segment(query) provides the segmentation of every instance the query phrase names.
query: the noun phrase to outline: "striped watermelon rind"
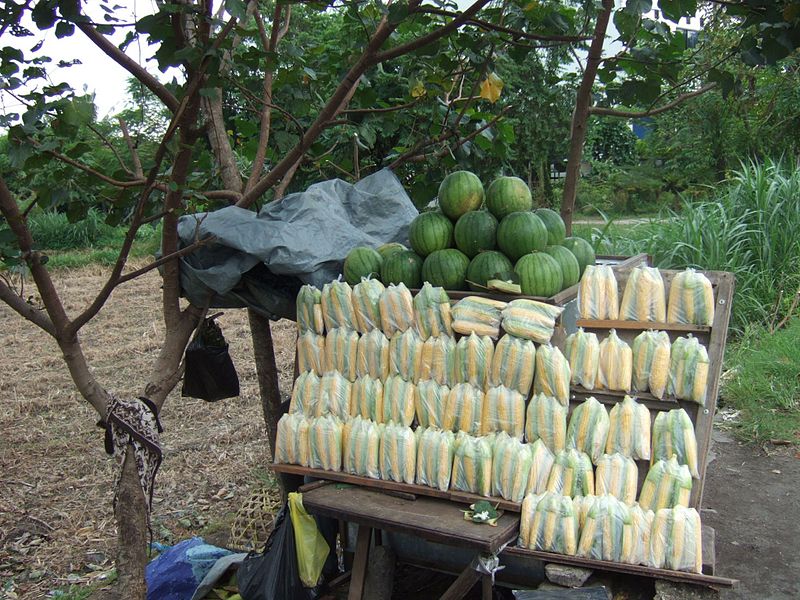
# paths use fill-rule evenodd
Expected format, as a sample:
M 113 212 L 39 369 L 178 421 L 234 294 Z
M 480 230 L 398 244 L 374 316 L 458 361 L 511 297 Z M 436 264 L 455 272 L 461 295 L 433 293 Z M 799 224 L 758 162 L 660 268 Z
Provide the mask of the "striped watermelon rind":
M 540 208 L 533 212 L 543 221 L 548 233 L 548 245 L 559 245 L 564 241 L 566 234 L 566 227 L 564 222 L 560 215 L 554 210 L 547 208 Z
M 563 246 L 557 245 L 550 245 L 545 248 L 545 252 L 552 257 L 558 262 L 561 269 L 563 279 L 562 283 L 563 289 L 576 285 L 580 279 L 580 265 L 576 257 L 570 250 Z
M 596 258 L 594 250 L 589 242 L 582 238 L 573 236 L 565 238 L 561 245 L 570 250 L 575 256 L 580 266 L 580 276 L 582 277 L 587 265 L 594 265 Z
M 496 231 L 499 223 L 490 212 L 483 210 L 469 212 L 461 216 L 456 223 L 454 230 L 454 239 L 456 247 L 471 259 L 481 252 L 492 250 L 496 247 Z
M 532 211 L 518 211 L 508 215 L 500 222 L 497 232 L 497 244 L 501 251 L 513 261 L 519 260 L 523 256 L 531 252 L 544 250 L 547 244 L 548 234 L 545 225 Z
M 501 176 L 494 180 L 486 190 L 486 205 L 489 211 L 499 220 L 514 212 L 525 211 L 530 211 L 532 207 L 532 196 L 528 185 L 521 179 L 517 177 Z
M 484 200 L 484 188 L 479 178 L 475 174 L 468 171 L 456 171 L 446 176 L 440 185 L 438 192 L 438 200 L 439 206 L 443 213 L 453 221 L 457 221 L 460 216 L 466 213 L 480 208 Z
M 474 291 L 485 291 L 488 281 L 503 273 L 513 271 L 513 264 L 505 255 L 500 252 L 494 251 L 487 251 L 479 254 L 472 259 L 468 268 L 466 278 L 469 283 L 470 289 Z
M 466 276 L 470 261 L 466 255 L 457 249 L 443 249 L 431 253 L 425 260 L 422 267 L 422 279 L 435 287 L 441 287 L 447 290 L 459 290 L 464 289 Z
M 366 247 L 356 247 L 351 250 L 345 259 L 343 267 L 343 274 L 346 282 L 353 286 L 358 283 L 364 278 L 374 278 L 379 277 L 383 260 L 381 256 L 376 250 Z
M 381 270 L 381 278 L 383 283 L 387 285 L 403 283 L 409 288 L 419 288 L 422 283 L 421 274 L 423 259 L 415 253 L 411 251 L 401 251 L 393 254 L 384 260 Z
M 408 249 L 406 246 L 398 242 L 391 242 L 382 245 L 377 248 L 377 251 L 381 256 L 384 260 L 396 252 L 403 251 L 407 251 Z
M 419 256 L 424 257 L 438 250 L 449 248 L 453 246 L 453 225 L 449 218 L 440 212 L 424 212 L 415 217 L 409 227 L 409 239 L 411 247 Z
M 559 264 L 554 258 L 543 252 L 533 252 L 520 258 L 513 269 L 519 276 L 523 294 L 544 297 L 550 297 L 562 290 L 563 277 Z

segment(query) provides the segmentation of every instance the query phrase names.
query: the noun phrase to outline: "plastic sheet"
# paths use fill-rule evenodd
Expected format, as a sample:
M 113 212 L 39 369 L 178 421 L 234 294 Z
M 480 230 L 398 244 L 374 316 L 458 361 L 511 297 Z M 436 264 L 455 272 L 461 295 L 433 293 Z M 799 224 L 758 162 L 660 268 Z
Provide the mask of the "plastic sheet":
M 619 318 L 623 320 L 658 322 L 662 323 L 666 321 L 666 299 L 664 283 L 658 268 L 643 266 L 638 266 L 631 270 L 622 298 Z
M 353 288 L 352 298 L 357 329 L 361 334 L 365 334 L 375 329 L 381 329 L 380 300 L 385 288 L 381 282 L 375 279 L 363 279 L 360 283 L 356 284 Z
M 318 402 L 321 380 L 314 372 L 308 371 L 300 374 L 294 382 L 293 387 L 289 410 L 290 413 L 301 413 L 307 416 L 316 416 L 316 405 Z
M 606 265 L 588 265 L 583 274 L 579 286 L 577 299 L 579 316 L 584 319 L 605 320 L 615 320 L 619 318 L 619 310 L 618 287 L 615 275 L 612 268 Z
M 444 491 L 448 491 L 452 472 L 452 467 L 455 450 L 455 435 L 450 431 L 444 431 L 434 428 L 419 427 L 416 431 L 417 443 L 416 483 Z
M 343 456 L 342 463 L 344 472 L 356 475 L 373 478 L 380 478 L 379 452 L 383 426 L 360 416 L 356 416 L 343 424 L 342 435 Z
M 485 396 L 481 390 L 467 383 L 460 383 L 451 388 L 447 400 L 444 418 L 444 429 L 448 429 L 454 432 L 462 431 L 474 435 L 480 434 L 481 430 L 480 420 Z
M 632 350 L 626 342 L 619 338 L 615 330 L 611 329 L 608 336 L 600 343 L 597 387 L 601 389 L 630 392 L 632 380 Z
M 687 465 L 694 479 L 699 479 L 697 444 L 694 426 L 687 412 L 682 408 L 658 413 L 654 421 L 652 440 L 652 454 L 651 463 L 662 459 L 666 460 L 675 455 L 679 464 Z
M 297 363 L 299 372 L 312 371 L 318 375 L 322 375 L 325 370 L 325 337 L 308 331 L 299 335 L 297 341 Z
M 565 354 L 569 364 L 571 375 L 571 385 L 582 385 L 586 390 L 593 390 L 596 384 L 599 362 L 599 343 L 596 333 L 586 332 L 580 327 L 578 331 L 568 336 L 565 345 Z
M 534 394 L 544 394 L 555 398 L 565 406 L 568 405 L 570 393 L 570 367 L 565 357 L 558 348 L 550 345 L 543 345 L 537 349 L 535 363 L 535 372 L 533 390 Z
M 520 521 L 520 545 L 527 548 L 549 552 L 572 555 L 576 553 L 578 546 L 579 532 L 578 521 L 572 499 L 568 497 L 553 493 L 547 493 L 540 495 L 527 495 L 521 508 Z
M 554 461 L 554 455 L 548 448 L 540 438 L 535 441 L 528 444 L 532 457 L 525 494 L 540 494 L 546 492 L 547 484 Z
M 423 340 L 442 335 L 453 336 L 450 299 L 443 287 L 434 287 L 426 281 L 413 300 L 415 328 Z
M 679 399 L 691 401 L 701 405 L 705 405 L 708 383 L 709 361 L 706 347 L 690 334 L 686 337 L 678 337 L 671 346 L 668 391 Z
M 621 562 L 622 556 L 630 553 L 633 541 L 628 529 L 629 535 L 625 536 L 626 525 L 630 527 L 631 520 L 629 508 L 615 497 L 607 494 L 597 496 L 591 506 L 586 517 L 582 530 L 577 555 L 583 557 L 598 560 Z
M 413 421 L 415 412 L 415 386 L 412 382 L 406 381 L 398 375 L 391 375 L 387 379 L 384 385 L 383 392 L 383 414 L 382 421 L 385 423 L 393 422 L 407 427 L 411 425 Z
M 598 460 L 595 475 L 595 490 L 598 497 L 608 493 L 628 505 L 633 505 L 636 500 L 638 481 L 638 467 L 632 459 L 616 452 L 615 454 L 605 454 Z
M 459 381 L 468 383 L 483 390 L 488 384 L 494 348 L 491 338 L 487 336 L 481 336 L 473 333 L 466 337 L 461 337 L 456 346 L 456 367 Z
M 631 396 L 625 396 L 622 402 L 614 405 L 610 411 L 609 417 L 610 423 L 608 437 L 606 445 L 606 454 L 619 453 L 634 459 L 650 460 L 651 428 L 650 413 L 646 406 L 639 404 Z
M 535 366 L 535 345 L 529 340 L 525 340 L 506 333 L 500 339 L 496 345 L 493 354 L 489 383 L 493 386 L 503 385 L 509 388 L 514 389 L 527 398 L 533 381 Z
M 381 479 L 404 483 L 413 484 L 415 479 L 417 448 L 417 441 L 414 431 L 409 427 L 394 423 L 388 423 L 383 429 L 383 435 L 381 439 L 379 459 L 380 463 Z
M 567 433 L 567 448 L 574 448 L 588 454 L 595 465 L 604 452 L 606 446 L 610 424 L 608 412 L 602 404 L 593 397 L 589 397 L 574 409 L 570 418 Z
M 665 331 L 644 331 L 635 338 L 632 345 L 633 368 L 632 379 L 632 389 L 639 392 L 648 391 L 657 398 L 662 399 L 667 386 L 671 351 L 669 336 Z
M 415 393 L 415 412 L 417 420 L 420 426 L 426 428 L 432 427 L 441 429 L 445 428 L 445 414 L 450 388 L 445 385 L 440 385 L 434 381 L 430 380 L 423 380 L 416 384 Z
M 422 344 L 422 354 L 418 374 L 418 381 L 429 379 L 443 385 L 451 386 L 457 384 L 456 353 L 456 343 L 454 339 L 448 336 L 443 335 L 436 337 L 430 337 Z
M 651 528 L 654 517 L 654 512 L 649 510 L 645 511 L 637 503 L 629 508 L 630 518 L 630 524 L 626 526 L 626 535 L 632 540 L 630 544 L 624 544 L 625 551 L 621 557 L 621 561 L 626 563 L 647 565 L 649 558 L 648 556 L 649 552 Z
M 321 304 L 322 298 L 322 291 L 311 285 L 305 285 L 301 287 L 296 299 L 297 313 L 297 325 L 300 333 L 311 332 L 320 335 L 324 333 L 325 328 Z
M 593 495 L 595 491 L 594 473 L 590 457 L 586 454 L 575 449 L 568 449 L 556 454 L 553 466 L 547 485 L 547 491 L 558 493 L 572 497 Z
M 679 505 L 688 507 L 692 486 L 692 478 L 688 466 L 679 464 L 674 456 L 667 460 L 659 460 L 652 464 L 648 472 L 639 497 L 639 504 L 645 510 L 657 510 L 663 508 L 671 508 Z
M 340 327 L 345 329 L 356 330 L 355 315 L 352 302 L 352 289 L 348 283 L 340 281 L 333 281 L 323 286 L 321 301 L 322 312 L 326 330 L 330 333 L 332 329 Z
M 504 432 L 522 442 L 525 422 L 525 399 L 518 391 L 501 386 L 489 388 L 484 397 L 483 408 L 481 419 L 482 435 L 498 432 Z
M 412 295 L 406 286 L 402 283 L 395 285 L 390 285 L 384 290 L 379 302 L 382 328 L 385 335 L 390 338 L 396 333 L 404 331 L 413 326 L 414 321 L 413 302 Z
M 414 329 L 408 329 L 404 331 L 395 333 L 390 340 L 389 349 L 389 370 L 390 374 L 397 374 L 407 381 L 417 381 L 422 358 L 423 343 L 421 339 Z
M 356 371 L 359 376 L 369 376 L 376 379 L 385 380 L 389 373 L 389 339 L 379 330 L 375 329 L 361 336 L 358 342 L 357 353 L 357 362 Z
M 325 372 L 336 370 L 350 382 L 355 381 L 357 374 L 357 353 L 359 337 L 357 331 L 341 328 L 335 328 L 328 331 L 325 342 Z
M 672 509 L 663 509 L 656 511 L 652 524 L 648 561 L 653 567 L 698 573 L 702 573 L 702 530 L 700 517 L 696 510 L 692 508 L 677 507 Z
M 329 371 L 321 379 L 318 400 L 313 406 L 314 412 L 314 416 L 321 416 L 325 414 L 335 415 L 342 420 L 348 419 L 350 414 L 350 407 L 352 384 L 337 371 Z
M 451 489 L 473 493 L 489 497 L 491 493 L 493 436 L 475 437 L 460 431 L 456 437 L 451 483 Z
M 353 416 L 359 416 L 365 419 L 369 419 L 377 423 L 382 422 L 383 418 L 384 404 L 383 384 L 380 379 L 375 379 L 368 376 L 364 376 L 356 379 L 352 386 L 350 408 L 350 414 Z
M 502 311 L 502 326 L 505 331 L 517 337 L 530 340 L 540 344 L 549 343 L 554 332 L 556 319 L 560 316 L 564 308 L 528 299 L 517 299 L 510 302 Z
M 310 466 L 311 459 L 310 454 L 310 438 L 309 434 L 310 420 L 300 412 L 284 414 L 280 419 L 277 426 L 276 443 L 274 458 L 276 463 Z
M 457 302 L 452 310 L 452 327 L 454 331 L 466 336 L 474 333 L 480 336 L 488 336 L 495 339 L 500 335 L 501 312 L 506 306 L 505 302 L 490 299 L 477 296 L 469 296 Z
M 568 408 L 560 403 L 556 398 L 542 394 L 537 394 L 531 398 L 526 411 L 526 440 L 531 443 L 539 439 L 554 453 L 558 453 L 566 448 L 567 419 Z
M 342 432 L 343 424 L 341 420 L 335 416 L 328 414 L 310 419 L 309 429 L 310 451 L 310 467 L 320 469 L 340 472 L 342 464 Z
M 529 444 L 523 444 L 520 440 L 503 432 L 495 436 L 493 452 L 492 494 L 514 502 L 521 502 L 526 494 L 533 456 Z
M 693 324 L 704 326 L 711 326 L 714 320 L 715 306 L 713 291 L 711 282 L 705 275 L 692 269 L 687 269 L 686 271 L 676 274 L 671 283 L 669 295 L 669 304 L 667 314 L 667 321 L 671 323 Z

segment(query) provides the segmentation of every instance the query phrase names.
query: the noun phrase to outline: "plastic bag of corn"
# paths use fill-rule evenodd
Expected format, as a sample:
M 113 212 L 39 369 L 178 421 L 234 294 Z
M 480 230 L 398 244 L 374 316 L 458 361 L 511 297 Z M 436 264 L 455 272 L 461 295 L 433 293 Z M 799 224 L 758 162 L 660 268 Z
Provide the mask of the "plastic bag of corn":
M 445 385 L 440 385 L 434 381 L 430 380 L 422 380 L 416 385 L 414 403 L 415 401 L 415 412 L 417 420 L 420 426 L 425 428 L 432 427 L 441 429 L 445 428 L 445 412 L 450 391 L 449 387 Z
M 594 471 L 590 457 L 585 453 L 575 449 L 570 449 L 556 453 L 554 462 L 547 485 L 547 491 L 558 493 L 572 497 L 593 495 L 595 491 Z
M 342 434 L 343 453 L 342 462 L 344 472 L 365 477 L 380 478 L 379 451 L 383 425 L 379 425 L 369 419 L 356 416 L 348 421 L 343 425 Z
M 379 303 L 382 327 L 383 331 L 387 337 L 391 338 L 395 333 L 404 331 L 413 326 L 414 321 L 413 304 L 412 296 L 410 292 L 404 284 L 402 283 L 396 285 L 389 285 L 382 294 Z
M 661 509 L 656 511 L 652 524 L 648 557 L 648 562 L 652 567 L 702 573 L 702 532 L 700 516 L 695 509 L 680 506 L 670 509 Z
M 607 454 L 619 453 L 634 459 L 650 460 L 651 428 L 650 414 L 647 407 L 638 403 L 631 396 L 625 396 L 622 402 L 613 406 L 609 413 L 610 421 L 608 437 L 605 450 Z
M 341 328 L 335 328 L 328 331 L 325 342 L 325 372 L 335 370 L 351 382 L 356 380 L 357 374 L 357 353 L 359 337 L 357 331 Z
M 385 380 L 389 373 L 389 340 L 379 329 L 374 329 L 368 333 L 362 336 L 358 339 L 356 369 L 358 376 L 369 376 L 376 379 Z
M 456 367 L 459 381 L 469 383 L 478 388 L 485 389 L 488 383 L 494 349 L 493 341 L 487 336 L 479 336 L 473 333 L 466 337 L 461 337 L 456 346 Z
M 413 421 L 415 409 L 415 386 L 412 382 L 406 381 L 398 375 L 390 375 L 384 383 L 383 392 L 383 412 L 382 421 L 385 423 L 394 422 L 409 427 Z
M 448 395 L 444 416 L 443 428 L 456 432 L 462 431 L 474 435 L 479 435 L 481 431 L 481 425 L 480 421 L 484 400 L 484 393 L 479 389 L 467 383 L 460 383 L 452 387 Z
M 600 343 L 597 388 L 604 389 L 630 392 L 632 380 L 632 349 L 626 342 L 619 338 L 615 330 L 611 329 L 608 336 Z
M 426 340 L 433 336 L 446 335 L 453 336 L 450 299 L 443 287 L 434 287 L 426 281 L 413 300 L 414 317 L 416 328 L 422 339 Z
M 554 493 L 547 493 L 539 495 L 531 494 L 526 496 L 521 508 L 520 521 L 520 536 L 519 545 L 526 548 L 543 551 L 571 555 L 575 554 L 578 547 L 579 525 L 572 499 L 566 496 Z
M 379 456 L 381 479 L 414 484 L 417 450 L 417 441 L 414 431 L 409 427 L 392 422 L 384 426 L 380 445 Z
M 688 507 L 692 486 L 692 478 L 688 466 L 679 464 L 675 456 L 667 460 L 658 460 L 650 467 L 640 493 L 639 503 L 644 510 L 657 510 L 663 508 L 671 508 L 679 505 Z
M 492 494 L 514 502 L 521 502 L 525 496 L 533 457 L 530 445 L 524 444 L 518 439 L 502 432 L 495 436 L 493 453 Z
M 542 394 L 537 394 L 531 398 L 526 411 L 526 440 L 531 443 L 539 439 L 554 453 L 560 452 L 566 448 L 567 416 L 568 408 L 560 403 L 556 398 Z
M 714 319 L 715 305 L 712 285 L 709 279 L 703 274 L 690 268 L 675 275 L 670 285 L 667 321 L 673 323 L 693 324 L 704 326 L 711 326 Z
M 567 448 L 574 448 L 586 453 L 591 457 L 592 462 L 596 464 L 604 452 L 607 441 L 610 423 L 608 413 L 604 406 L 593 397 L 589 397 L 574 409 L 569 422 L 567 433 Z
M 517 391 L 502 386 L 490 387 L 485 395 L 481 420 L 482 434 L 486 434 L 503 431 L 522 442 L 524 433 L 525 415 L 525 398 Z
M 586 517 L 581 533 L 577 554 L 579 556 L 592 559 L 619 562 L 626 553 L 630 553 L 633 542 L 632 536 L 624 536 L 626 526 L 630 528 L 631 520 L 629 508 L 614 496 L 606 494 L 597 496 L 591 505 Z
M 311 371 L 308 371 L 300 374 L 294 382 L 293 387 L 289 410 L 290 413 L 301 413 L 307 416 L 314 416 L 316 413 L 316 406 L 318 399 L 321 382 L 321 378 Z
M 706 400 L 709 366 L 709 360 L 706 348 L 695 338 L 690 334 L 686 337 L 678 337 L 671 346 L 668 391 L 679 399 L 688 400 L 704 406 Z
M 380 303 L 380 299 L 385 288 L 381 282 L 375 279 L 364 279 L 353 287 L 352 297 L 357 329 L 360 333 L 365 334 L 375 329 L 381 329 Z
M 548 344 L 539 347 L 536 354 L 535 363 L 535 372 L 533 390 L 535 394 L 543 394 L 554 397 L 565 406 L 568 405 L 570 393 L 570 368 L 566 359 L 559 349 Z
M 352 416 L 359 416 L 365 419 L 369 419 L 377 423 L 383 422 L 383 384 L 380 379 L 375 379 L 368 376 L 364 376 L 356 379 L 352 386 L 350 408 Z
M 310 420 L 300 412 L 284 414 L 280 419 L 277 426 L 276 445 L 274 459 L 276 463 L 293 464 L 304 466 L 310 466 L 310 445 L 309 432 Z
M 582 530 L 587 518 L 589 511 L 597 496 L 593 495 L 589 495 L 587 496 L 577 496 L 572 499 L 575 512 L 579 522 L 580 529 Z
M 688 414 L 683 408 L 657 413 L 653 426 L 651 464 L 656 461 L 662 459 L 666 460 L 673 456 L 677 458 L 678 463 L 687 465 L 694 479 L 699 479 L 697 445 L 694 427 Z
M 554 455 L 547 447 L 540 438 L 535 441 L 528 444 L 532 457 L 525 494 L 540 494 L 546 491 L 548 479 L 555 459 Z
M 329 332 L 335 328 L 341 328 L 355 330 L 356 326 L 355 314 L 352 301 L 352 289 L 348 283 L 341 281 L 334 281 L 324 285 L 322 291 L 321 302 L 322 312 L 326 330 Z
M 579 316 L 584 319 L 607 320 L 615 320 L 619 318 L 619 309 L 618 290 L 616 278 L 612 268 L 606 265 L 588 265 L 585 270 L 580 280 L 577 299 Z
M 509 334 L 505 334 L 500 339 L 494 349 L 490 374 L 489 384 L 493 386 L 503 385 L 516 390 L 524 396 L 529 394 L 534 375 L 536 350 L 533 342 L 519 338 Z
M 332 471 L 340 471 L 342 464 L 342 432 L 343 424 L 341 420 L 335 416 L 328 414 L 310 419 L 309 429 L 310 451 L 310 467 Z
M 296 301 L 297 321 L 299 333 L 310 332 L 320 335 L 324 333 L 325 328 L 321 303 L 322 301 L 322 291 L 311 285 L 305 285 L 300 288 Z
M 419 427 L 416 431 L 417 443 L 416 483 L 438 489 L 445 492 L 449 487 L 455 450 L 455 435 L 450 431 L 444 431 L 434 428 Z
M 490 299 L 477 296 L 469 296 L 457 302 L 452 309 L 452 327 L 454 331 L 465 335 L 476 334 L 480 336 L 488 336 L 495 339 L 499 336 L 499 331 L 501 320 L 501 312 L 506 306 L 505 302 Z
M 395 333 L 390 340 L 389 351 L 389 370 L 390 374 L 399 374 L 405 381 L 416 381 L 420 368 L 422 357 L 423 342 L 417 333 L 412 329 L 408 329 L 404 331 Z
M 337 371 L 329 371 L 321 378 L 319 390 L 317 398 L 317 402 L 313 404 L 314 416 L 318 417 L 327 414 L 335 415 L 342 420 L 348 419 L 350 414 L 350 408 L 352 384 Z
M 554 332 L 556 319 L 560 316 L 564 308 L 528 299 L 517 299 L 510 302 L 502 311 L 502 326 L 505 331 L 517 337 L 530 340 L 540 344 L 549 343 Z
M 583 386 L 586 390 L 593 390 L 595 386 L 598 372 L 599 358 L 599 343 L 596 333 L 586 332 L 580 327 L 577 331 L 566 338 L 565 351 L 571 374 L 571 384 Z
M 492 462 L 493 436 L 475 437 L 462 432 L 457 433 L 451 480 L 451 489 L 487 496 L 491 495 Z
M 669 335 L 663 331 L 657 332 L 652 330 L 643 332 L 634 339 L 632 346 L 633 367 L 632 378 L 632 390 L 641 392 L 649 390 L 652 395 L 659 399 L 663 398 L 668 379 L 670 360 L 670 344 Z
M 297 353 L 297 366 L 300 373 L 312 371 L 318 375 L 322 375 L 325 370 L 325 337 L 308 331 L 298 336 L 296 345 Z
M 422 345 L 422 357 L 420 361 L 418 373 L 418 381 L 429 379 L 443 385 L 451 386 L 457 383 L 456 356 L 456 343 L 454 339 L 448 336 L 443 335 L 435 337 L 429 337 Z
M 595 476 L 595 489 L 597 495 L 610 494 L 626 504 L 630 505 L 634 504 L 636 500 L 638 481 L 638 467 L 632 459 L 616 452 L 615 454 L 604 454 L 598 461 Z
M 650 510 L 645 511 L 637 503 L 629 508 L 631 520 L 629 525 L 626 525 L 625 536 L 623 546 L 625 549 L 621 557 L 621 561 L 630 564 L 647 564 L 650 541 L 651 528 L 654 517 L 654 512 Z M 631 542 L 626 542 L 629 538 Z
M 666 300 L 664 282 L 658 269 L 653 267 L 639 266 L 631 270 L 622 298 L 619 318 L 623 320 L 658 322 L 662 323 L 666 321 Z

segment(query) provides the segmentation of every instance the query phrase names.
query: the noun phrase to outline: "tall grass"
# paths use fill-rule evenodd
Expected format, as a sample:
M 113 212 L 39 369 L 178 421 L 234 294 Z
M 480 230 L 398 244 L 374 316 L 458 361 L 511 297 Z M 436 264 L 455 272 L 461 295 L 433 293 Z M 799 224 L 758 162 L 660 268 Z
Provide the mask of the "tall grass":
M 103 214 L 95 210 L 89 210 L 85 218 L 74 223 L 70 223 L 65 213 L 46 211 L 30 215 L 28 222 L 34 240 L 38 248 L 45 250 L 56 250 L 81 249 L 111 245 L 117 235 L 116 228 L 105 223 Z

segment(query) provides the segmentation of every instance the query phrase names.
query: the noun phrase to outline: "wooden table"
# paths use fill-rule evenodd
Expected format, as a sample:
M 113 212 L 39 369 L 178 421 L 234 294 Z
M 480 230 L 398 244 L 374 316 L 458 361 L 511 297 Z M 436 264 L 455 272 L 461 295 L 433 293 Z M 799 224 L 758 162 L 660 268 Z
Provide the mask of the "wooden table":
M 327 485 L 304 492 L 303 505 L 311 513 L 358 524 L 358 532 L 348 600 L 361 600 L 373 529 L 410 534 L 430 541 L 474 550 L 476 555 L 496 555 L 504 545 L 515 539 L 518 535 L 519 519 L 517 515 L 503 514 L 495 527 L 465 521 L 461 510 L 467 507 L 449 501 L 423 497 L 412 500 L 390 496 L 381 492 L 354 486 Z M 463 597 L 481 578 L 484 600 L 492 600 L 492 575 L 482 574 L 469 565 L 442 596 L 440 600 L 456 600 Z

